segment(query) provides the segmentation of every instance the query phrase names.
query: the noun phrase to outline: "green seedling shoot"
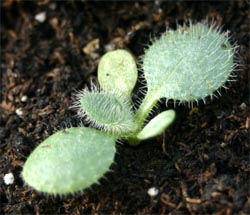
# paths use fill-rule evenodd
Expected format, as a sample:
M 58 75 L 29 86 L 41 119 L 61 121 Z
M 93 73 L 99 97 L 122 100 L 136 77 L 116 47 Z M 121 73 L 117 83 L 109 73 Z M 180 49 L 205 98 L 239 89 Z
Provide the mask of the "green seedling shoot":
M 203 24 L 190 25 L 190 26 L 179 27 L 174 31 L 168 31 L 150 45 L 142 59 L 142 69 L 146 83 L 146 93 L 138 109 L 133 110 L 132 93 L 138 78 L 137 66 L 134 58 L 127 50 L 117 50 L 109 52 L 103 56 L 99 64 L 98 71 L 99 86 L 93 85 L 91 90 L 85 89 L 77 93 L 73 108 L 77 109 L 78 115 L 89 123 L 89 127 L 73 127 L 57 132 L 46 139 L 33 151 L 24 164 L 22 176 L 26 184 L 40 192 L 56 195 L 64 195 L 81 191 L 98 182 L 110 168 L 116 152 L 115 144 L 117 140 L 127 141 L 130 145 L 137 145 L 143 140 L 160 135 L 175 119 L 175 110 L 166 110 L 156 116 L 148 122 L 149 115 L 159 100 L 164 99 L 177 101 L 181 103 L 193 103 L 208 96 L 212 97 L 216 91 L 229 81 L 235 66 L 234 59 L 235 46 L 230 45 L 228 37 L 217 28 Z

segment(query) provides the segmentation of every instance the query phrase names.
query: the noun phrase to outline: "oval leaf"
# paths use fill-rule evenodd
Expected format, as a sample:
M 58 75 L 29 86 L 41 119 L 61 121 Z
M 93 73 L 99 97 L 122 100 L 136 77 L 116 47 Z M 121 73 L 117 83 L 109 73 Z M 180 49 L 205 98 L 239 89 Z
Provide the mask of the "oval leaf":
M 185 101 L 194 101 L 211 95 L 226 82 L 235 65 L 233 61 L 234 49 L 230 44 L 228 38 L 218 30 L 213 29 L 213 26 L 209 27 L 202 24 L 199 24 L 188 27 L 180 27 L 175 31 L 168 31 L 152 44 L 146 52 L 143 61 L 143 68 L 148 87 L 148 93 L 156 99 L 164 98 Z
M 117 50 L 113 51 L 112 51 L 105 54 L 102 58 L 99 64 L 98 69 L 98 79 L 101 87 L 105 90 L 110 92 L 114 92 L 117 91 L 122 93 L 125 97 L 130 98 L 133 89 L 136 83 L 137 79 L 137 68 L 136 63 L 134 58 L 128 51 L 120 49 Z
M 91 128 L 82 127 L 78 128 L 71 128 L 64 130 L 58 132 L 49 137 L 38 146 L 30 155 L 24 165 L 22 173 L 22 177 L 27 184 L 38 191 L 50 194 L 60 194 L 60 195 L 73 193 L 89 187 L 100 179 L 108 170 L 114 159 L 115 151 L 115 139 L 100 131 Z
M 173 110 L 168 110 L 161 113 L 152 119 L 142 130 L 137 136 L 138 139 L 143 140 L 159 135 L 174 121 L 175 115 L 175 111 Z

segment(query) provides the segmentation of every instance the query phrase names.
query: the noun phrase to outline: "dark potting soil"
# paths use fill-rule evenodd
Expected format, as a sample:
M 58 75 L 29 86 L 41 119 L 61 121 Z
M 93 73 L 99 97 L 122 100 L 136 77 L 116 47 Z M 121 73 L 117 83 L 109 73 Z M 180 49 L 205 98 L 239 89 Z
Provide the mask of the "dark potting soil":
M 249 155 L 249 28 L 250 19 L 249 1 L 118 1 L 22 1 L 6 0 L 1 2 L 1 72 L 0 123 L 0 176 L 1 214 L 177 214 L 208 214 L 225 215 L 250 213 L 249 174 L 250 170 Z M 117 154 L 111 172 L 107 173 L 100 183 L 85 191 L 72 196 L 62 197 L 45 196 L 25 186 L 20 175 L 24 161 L 37 145 L 56 130 L 64 128 L 68 123 L 75 127 L 81 122 L 75 116 L 75 112 L 69 108 L 72 103 L 72 94 L 95 80 L 98 63 L 102 55 L 111 49 L 122 48 L 130 50 L 137 58 L 142 55 L 146 45 L 150 43 L 150 39 L 158 36 L 168 28 L 176 29 L 177 24 L 189 23 L 189 19 L 195 22 L 207 20 L 221 26 L 224 31 L 228 30 L 232 43 L 237 41 L 239 66 L 236 81 L 228 84 L 229 90 L 220 89 L 222 96 L 190 108 L 186 106 L 176 106 L 168 102 L 168 108 L 177 110 L 177 118 L 172 126 L 163 135 L 144 142 L 137 147 L 131 147 L 126 144 L 117 145 Z M 10 185 L 4 184 L 3 177 L 8 173 L 14 173 L 14 183 Z M 153 187 L 159 190 L 159 194 L 151 198 L 146 192 Z M 163 103 L 156 108 L 157 112 L 167 109 Z

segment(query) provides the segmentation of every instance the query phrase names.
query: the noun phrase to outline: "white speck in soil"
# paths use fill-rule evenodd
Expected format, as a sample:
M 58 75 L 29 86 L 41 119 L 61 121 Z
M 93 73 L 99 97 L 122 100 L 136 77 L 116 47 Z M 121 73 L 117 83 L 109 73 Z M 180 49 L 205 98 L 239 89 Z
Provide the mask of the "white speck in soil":
M 42 12 L 35 15 L 35 20 L 41 23 L 43 23 L 46 19 L 46 12 Z
M 159 193 L 159 189 L 155 188 L 156 187 L 153 187 L 149 188 L 147 192 L 150 197 L 154 197 L 158 195 Z
M 16 109 L 15 113 L 19 116 L 22 116 L 23 114 L 23 112 L 21 108 L 17 108 L 19 109 Z
M 243 103 L 242 102 L 240 106 L 239 106 L 241 110 L 245 110 L 247 106 L 244 102 Z
M 5 174 L 3 178 L 4 182 L 6 185 L 10 185 L 14 183 L 14 177 L 13 173 L 8 173 L 6 174 Z
M 25 95 L 21 97 L 21 102 L 26 102 L 28 99 L 27 95 Z

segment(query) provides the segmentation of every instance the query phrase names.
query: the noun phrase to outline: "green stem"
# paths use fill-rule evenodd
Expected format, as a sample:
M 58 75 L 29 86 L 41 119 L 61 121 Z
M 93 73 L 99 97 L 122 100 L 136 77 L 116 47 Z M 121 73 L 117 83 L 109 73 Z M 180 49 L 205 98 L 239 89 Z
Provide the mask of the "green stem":
M 147 94 L 140 106 L 136 113 L 135 118 L 138 123 L 139 123 L 139 127 L 142 127 L 145 121 L 149 114 L 152 110 L 155 105 L 157 104 L 158 100 L 153 98 L 152 94 Z
M 144 124 L 146 119 L 153 108 L 156 104 L 157 104 L 158 100 L 153 98 L 155 97 L 151 94 L 147 94 L 144 99 L 139 108 L 135 116 L 135 120 L 136 120 L 138 124 L 138 129 L 136 133 L 135 131 L 135 136 L 129 138 L 128 141 L 130 145 L 137 145 L 141 142 L 140 141 L 136 136 L 138 132 L 140 132 Z

